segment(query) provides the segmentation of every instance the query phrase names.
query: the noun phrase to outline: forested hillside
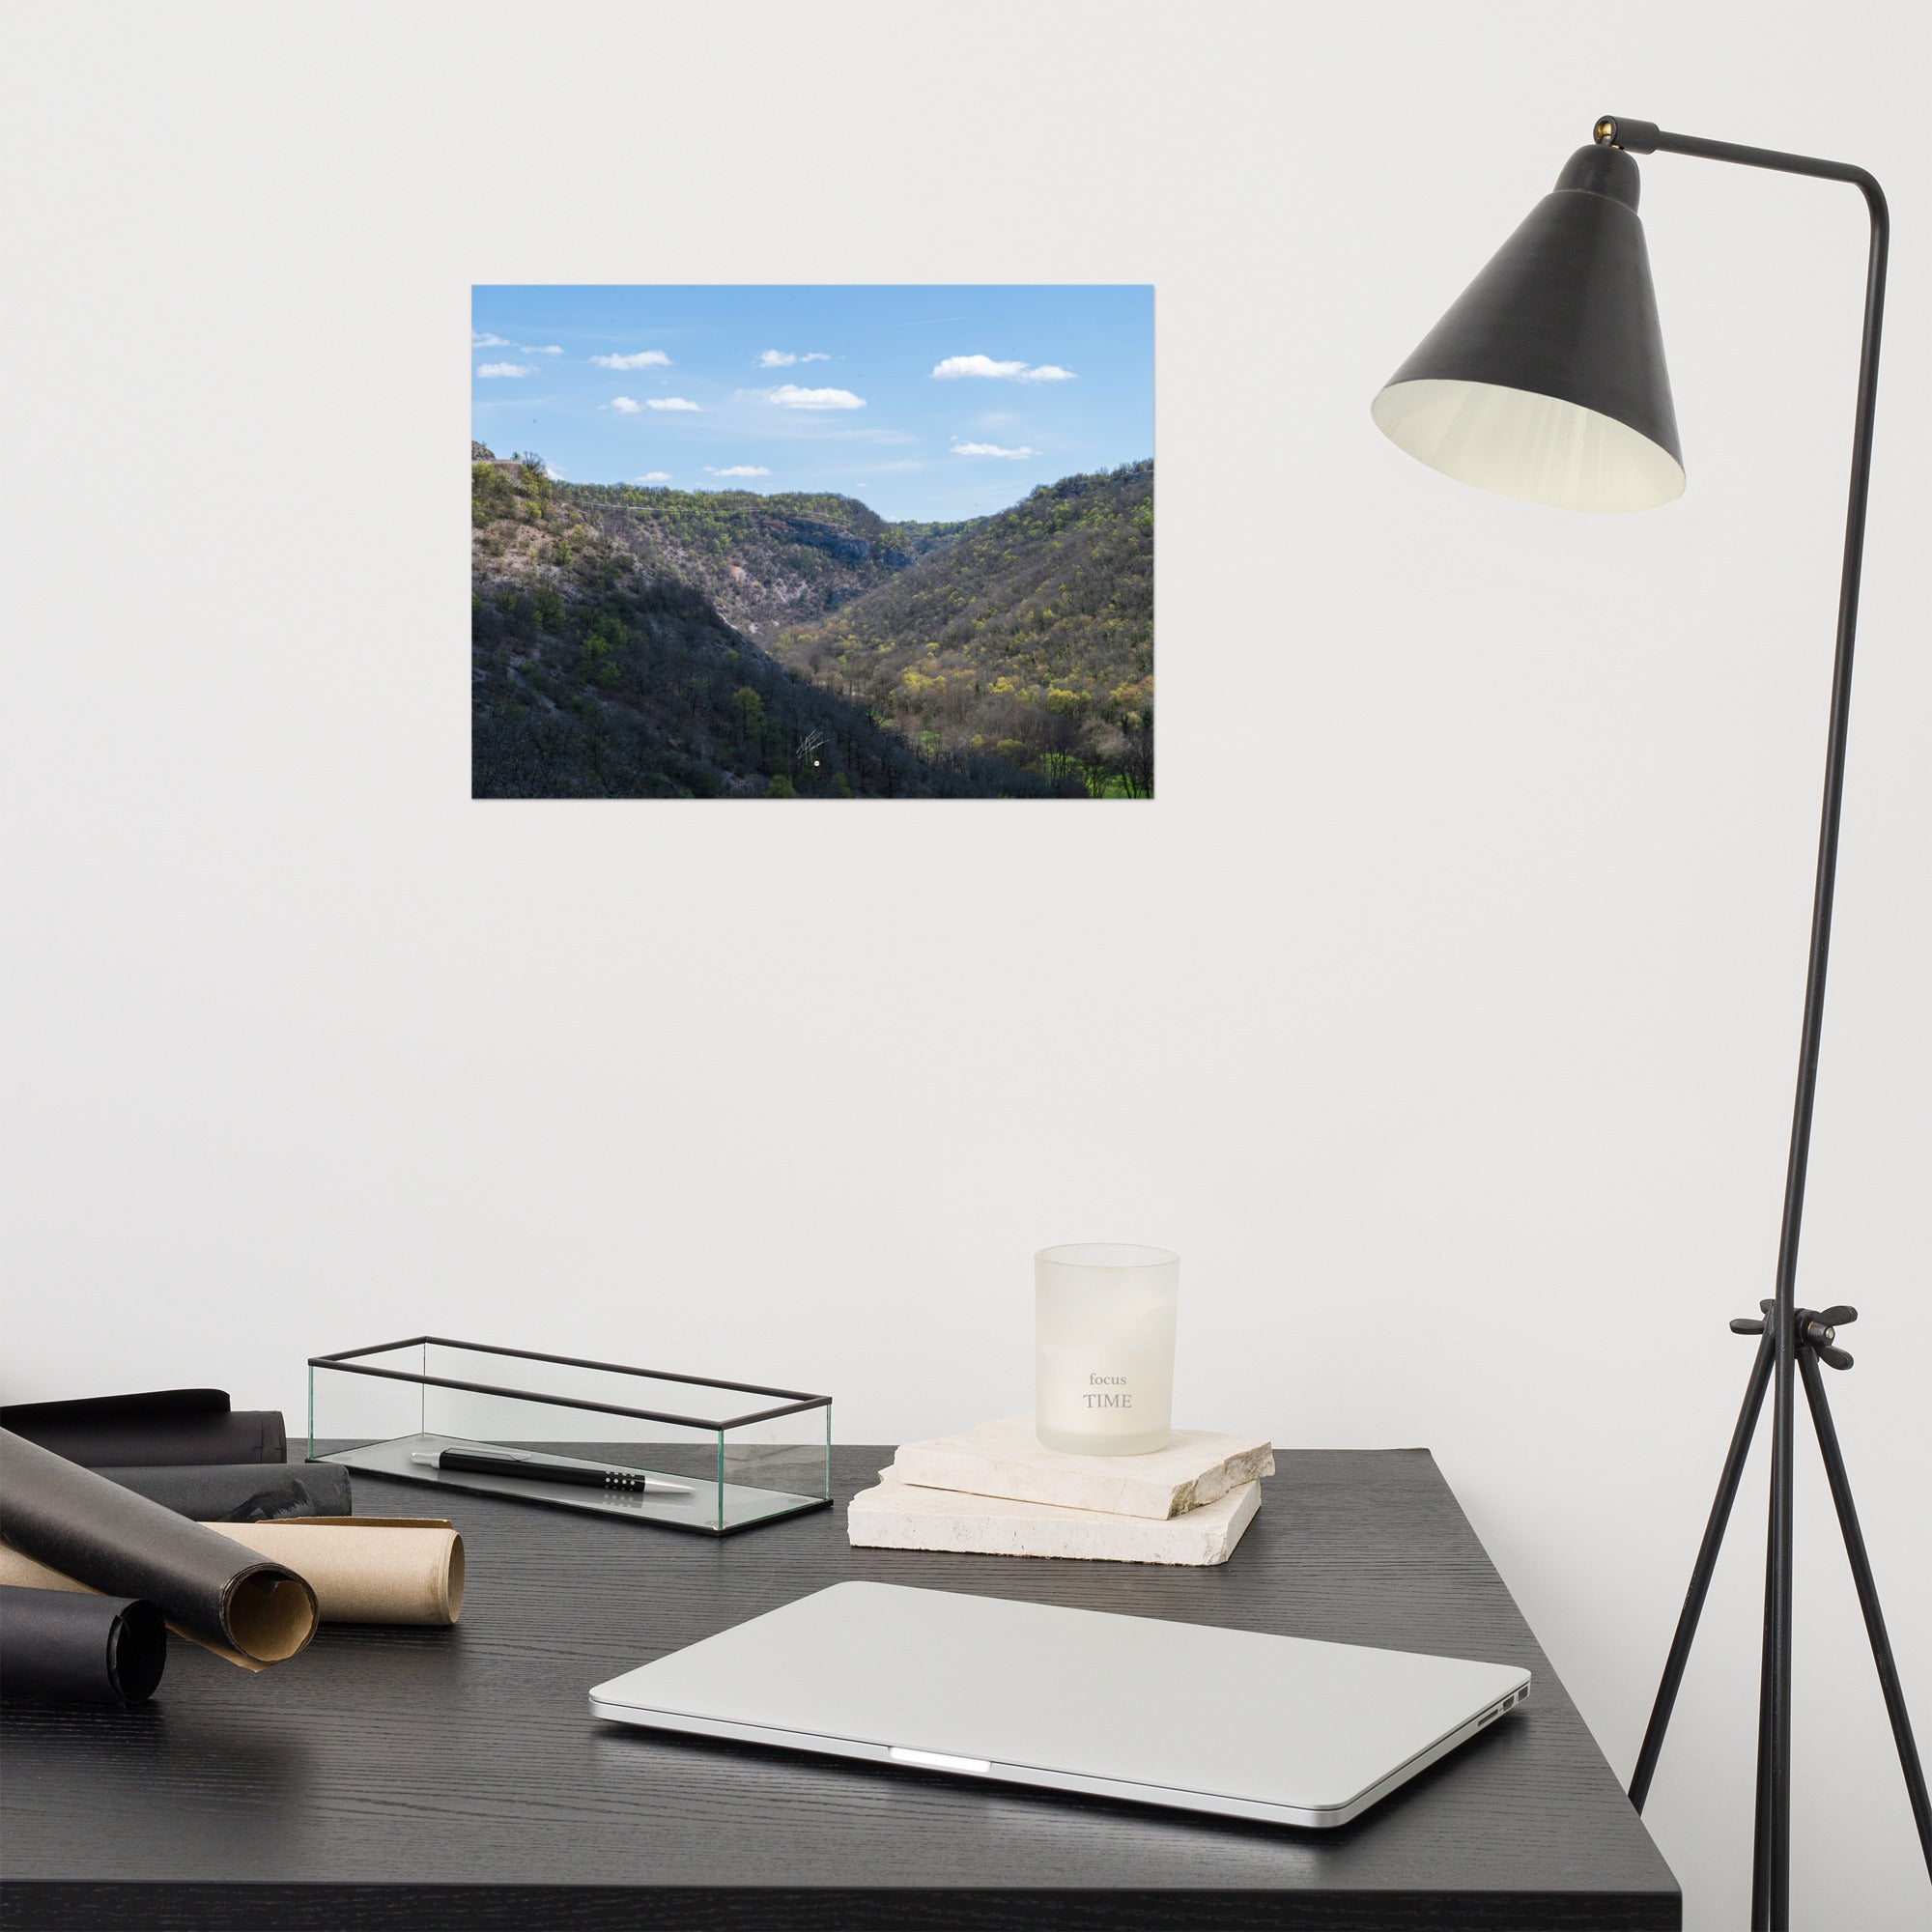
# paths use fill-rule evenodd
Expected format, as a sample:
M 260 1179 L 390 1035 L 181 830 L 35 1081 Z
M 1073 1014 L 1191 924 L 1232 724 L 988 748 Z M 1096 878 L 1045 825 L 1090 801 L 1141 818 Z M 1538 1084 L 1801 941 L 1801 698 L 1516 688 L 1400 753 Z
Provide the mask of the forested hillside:
M 889 524 L 851 497 L 567 485 L 550 477 L 538 460 L 503 462 L 472 445 L 473 788 L 476 796 L 1151 796 L 1152 465 L 1046 485 L 1010 511 L 962 524 Z
M 1152 463 L 1042 486 L 1010 510 L 974 522 L 912 565 L 820 620 L 791 627 L 769 641 L 774 656 L 790 669 L 891 721 L 931 756 L 993 754 L 1059 781 L 1079 780 L 1093 794 L 1151 795 L 1152 776 Z
M 531 466 L 498 465 L 487 456 L 472 465 L 472 792 L 475 797 L 880 796 L 1051 796 L 1050 781 L 991 755 L 935 759 L 844 697 L 795 677 L 723 618 L 705 588 L 657 565 L 648 535 Z M 757 517 L 739 514 L 770 499 L 695 498 L 707 513 L 683 524 L 681 543 L 730 572 L 729 551 L 702 549 L 713 536 L 736 536 L 754 562 L 774 556 L 780 543 Z M 836 571 L 815 581 L 822 600 L 843 587 Z M 673 506 L 650 530 L 677 526 Z M 856 572 L 871 558 L 834 558 Z

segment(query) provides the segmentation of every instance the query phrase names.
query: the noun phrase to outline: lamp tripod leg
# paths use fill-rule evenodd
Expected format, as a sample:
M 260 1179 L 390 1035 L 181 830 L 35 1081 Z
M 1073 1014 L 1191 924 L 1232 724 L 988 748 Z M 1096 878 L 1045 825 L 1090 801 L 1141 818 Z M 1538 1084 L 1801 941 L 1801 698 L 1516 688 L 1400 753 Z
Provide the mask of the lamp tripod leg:
M 1775 1378 L 1784 1398 L 1775 1411 L 1760 1692 L 1750 1925 L 1753 1932 L 1788 1932 L 1790 1850 L 1789 1714 L 1792 1552 L 1791 1480 L 1796 1418 L 1790 1383 L 1802 1380 L 1849 1559 L 1928 1873 L 1932 1875 L 1932 1805 L 1820 1370 L 1821 1358 L 1835 1369 L 1850 1369 L 1852 1358 L 1834 1346 L 1836 1325 L 1856 1320 L 1852 1307 L 1794 1311 L 1781 1324 L 1776 1303 L 1765 1301 L 1762 1321 L 1733 1321 L 1733 1332 L 1758 1334 L 1760 1343 L 1628 1793 L 1639 1812 L 1647 1798 L 1762 1408 Z
M 1640 1812 L 1645 1804 L 1709 1588 L 1773 1370 L 1776 1341 L 1767 1326 L 1755 1360 L 1652 1711 L 1629 1788 L 1630 1803 Z
M 1773 1932 L 1772 1871 L 1775 1728 L 1775 1653 L 1774 1631 L 1777 1599 L 1778 1499 L 1774 1473 L 1767 1542 L 1765 1602 L 1761 1664 L 1753 1840 L 1753 1873 L 1750 1932 Z
M 1798 1362 L 1872 1650 L 1928 1874 L 1932 1874 L 1932 1803 L 1916 1744 L 1841 1451 L 1815 1355 L 1809 1348 L 1800 1350 Z

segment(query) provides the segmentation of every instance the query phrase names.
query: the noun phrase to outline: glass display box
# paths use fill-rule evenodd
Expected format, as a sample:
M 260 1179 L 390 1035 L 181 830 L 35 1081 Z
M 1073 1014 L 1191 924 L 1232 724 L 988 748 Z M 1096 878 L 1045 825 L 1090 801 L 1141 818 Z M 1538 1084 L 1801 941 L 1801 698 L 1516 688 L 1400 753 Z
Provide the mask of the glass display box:
M 830 1505 L 831 1397 L 425 1336 L 309 1359 L 308 1460 L 439 1488 L 505 1497 L 716 1536 Z

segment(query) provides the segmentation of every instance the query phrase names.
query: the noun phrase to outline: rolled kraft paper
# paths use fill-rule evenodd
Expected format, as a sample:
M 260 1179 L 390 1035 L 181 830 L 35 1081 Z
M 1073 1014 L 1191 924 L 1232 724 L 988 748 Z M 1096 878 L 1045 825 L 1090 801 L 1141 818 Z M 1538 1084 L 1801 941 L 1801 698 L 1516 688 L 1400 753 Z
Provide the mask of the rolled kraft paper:
M 168 1634 L 159 1610 L 149 1602 L 42 1588 L 0 1586 L 0 1697 L 128 1705 L 149 1699 L 164 1673 Z
M 465 1584 L 465 1556 L 461 1538 L 447 1520 L 349 1518 L 205 1525 L 213 1531 L 297 1573 L 315 1593 L 321 1623 L 452 1626 L 459 1618 Z M 0 1543 L 0 1586 L 21 1584 L 47 1591 L 85 1589 L 70 1577 Z
M 94 1588 L 0 1542 L 0 1589 L 18 1589 L 34 1594 L 64 1594 L 90 1601 L 102 1595 Z M 226 1661 L 256 1673 L 267 1666 L 223 1644 L 192 1635 L 172 1620 L 166 1619 L 163 1626 Z
M 224 1537 L 42 1447 L 0 1429 L 0 1536 L 14 1552 L 84 1588 L 111 1597 L 142 1598 L 156 1603 L 173 1629 L 247 1668 L 257 1669 L 296 1655 L 310 1641 L 318 1622 L 314 1592 L 298 1574 L 244 1551 Z M 39 1578 L 0 1574 L 0 1582 L 40 1582 Z
M 349 1518 L 210 1524 L 215 1532 L 295 1571 L 313 1587 L 323 1623 L 450 1625 L 458 1621 L 464 1593 L 465 1560 L 463 1541 L 447 1520 Z
M 351 1515 L 353 1508 L 348 1468 L 337 1463 L 269 1464 L 102 1467 L 98 1472 L 110 1481 L 150 1498 L 178 1514 L 203 1522 L 242 1521 Z
M 285 1463 L 288 1450 L 284 1419 L 278 1411 L 233 1411 L 227 1392 L 212 1389 L 180 1389 L 15 1406 L 0 1408 L 0 1427 L 87 1466 Z

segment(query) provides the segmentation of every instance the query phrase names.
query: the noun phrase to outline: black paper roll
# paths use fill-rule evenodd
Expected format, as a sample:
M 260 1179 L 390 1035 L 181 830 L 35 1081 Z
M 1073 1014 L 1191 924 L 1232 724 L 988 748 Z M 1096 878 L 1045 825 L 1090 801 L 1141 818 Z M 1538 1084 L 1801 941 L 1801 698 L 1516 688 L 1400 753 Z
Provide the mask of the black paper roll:
M 314 1517 L 341 1517 L 353 1514 L 349 1470 L 338 1463 L 316 1463 L 102 1467 L 97 1473 L 181 1515 L 202 1522 L 224 1521 L 243 1522 Z
M 160 1610 L 148 1601 L 43 1589 L 0 1586 L 0 1697 L 128 1705 L 148 1700 L 160 1681 L 167 1657 L 167 1632 Z
M 157 1605 L 173 1627 L 251 1668 L 278 1662 L 304 1648 L 318 1622 L 315 1594 L 303 1578 L 220 1535 L 6 1430 L 0 1430 L 0 1538 L 26 1557 L 109 1597 L 142 1597 Z
M 227 1392 L 213 1389 L 180 1389 L 12 1406 L 0 1409 L 0 1426 L 71 1461 L 92 1466 L 111 1466 L 284 1463 L 287 1455 L 286 1428 L 280 1411 L 233 1411 Z

